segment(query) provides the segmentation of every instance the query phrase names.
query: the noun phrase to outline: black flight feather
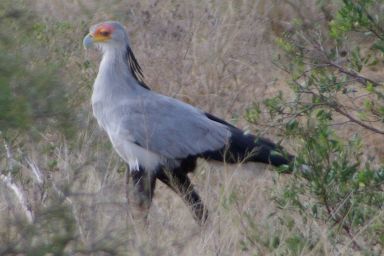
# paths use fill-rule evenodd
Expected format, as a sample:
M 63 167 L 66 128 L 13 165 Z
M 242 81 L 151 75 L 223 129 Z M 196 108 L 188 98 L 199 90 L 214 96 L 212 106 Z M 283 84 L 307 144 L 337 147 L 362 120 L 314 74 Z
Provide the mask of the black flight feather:
M 208 151 L 202 153 L 198 156 L 208 159 L 220 161 L 226 161 L 229 163 L 234 163 L 244 161 L 248 162 L 248 161 L 268 163 L 277 166 L 284 164 L 288 164 L 293 160 L 293 156 L 284 152 L 284 149 L 280 146 L 267 139 L 250 134 L 244 134 L 243 131 L 227 122 L 209 113 L 204 114 L 211 120 L 227 126 L 231 133 L 228 145 L 217 151 Z M 284 153 L 286 154 L 275 154 L 274 152 Z

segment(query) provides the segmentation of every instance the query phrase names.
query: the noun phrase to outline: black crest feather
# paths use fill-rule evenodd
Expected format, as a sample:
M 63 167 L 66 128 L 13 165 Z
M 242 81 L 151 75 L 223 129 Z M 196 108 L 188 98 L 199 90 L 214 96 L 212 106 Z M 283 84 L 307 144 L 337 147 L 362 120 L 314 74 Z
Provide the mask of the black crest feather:
M 149 90 L 151 89 L 145 84 L 144 80 L 144 76 L 141 68 L 138 62 L 133 53 L 132 49 L 128 46 L 127 45 L 126 57 L 130 70 L 133 76 L 138 82 L 141 86 Z

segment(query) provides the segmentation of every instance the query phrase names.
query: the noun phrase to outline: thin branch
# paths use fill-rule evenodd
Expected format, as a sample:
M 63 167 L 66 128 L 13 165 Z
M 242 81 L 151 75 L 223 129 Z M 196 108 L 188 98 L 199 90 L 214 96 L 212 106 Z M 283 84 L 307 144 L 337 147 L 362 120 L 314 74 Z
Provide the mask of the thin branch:
M 28 158 L 25 159 L 27 163 L 32 171 L 32 172 L 36 178 L 37 182 L 39 185 L 43 184 L 43 175 L 41 171 L 33 160 L 31 160 Z
M 342 115 L 346 117 L 352 122 L 357 124 L 364 128 L 365 128 L 373 132 L 378 133 L 384 135 L 384 131 L 378 129 L 374 127 L 368 125 L 363 122 L 360 121 L 352 116 L 346 112 L 345 112 L 338 106 L 329 106 L 331 107 L 337 112 Z
M 28 203 L 22 191 L 16 184 L 12 178 L 11 174 L 9 172 L 8 175 L 0 174 L 0 178 L 5 184 L 8 188 L 14 192 L 18 200 L 27 219 L 29 223 L 32 223 L 33 221 L 33 213 L 31 207 Z
M 340 218 L 336 217 L 336 216 L 333 209 L 329 206 L 329 202 L 328 202 L 326 194 L 323 194 L 323 198 L 325 207 L 327 211 L 330 216 L 330 220 L 331 218 L 334 222 L 342 227 L 346 233 L 349 238 L 350 236 L 351 242 L 356 249 L 361 250 L 361 246 L 356 242 L 354 234 L 351 231 L 350 227 L 343 223 L 342 221 L 345 216 L 342 218 Z
M 80 234 L 80 238 L 82 241 L 83 243 L 85 240 L 85 235 L 80 221 L 79 216 L 80 215 L 77 209 L 75 204 L 70 197 L 67 196 L 63 191 L 58 188 L 54 182 L 55 181 L 51 181 L 52 188 L 53 188 L 56 193 L 60 198 L 65 200 L 70 206 L 71 207 L 73 216 L 74 216 L 77 227 Z
M 34 218 L 33 215 L 32 208 L 30 204 L 25 197 L 22 189 L 18 187 L 18 186 L 14 181 L 11 173 L 14 167 L 14 164 L 18 162 L 14 160 L 13 156 L 12 151 L 8 144 L 4 140 L 3 144 L 6 151 L 6 155 L 8 164 L 8 169 L 5 174 L 1 173 L 0 175 L 0 179 L 4 182 L 7 187 L 14 192 L 29 223 L 32 223 Z
M 333 62 L 328 62 L 329 65 L 336 68 L 338 71 L 347 75 L 355 78 L 356 80 L 357 81 L 365 86 L 367 86 L 369 82 L 370 83 L 374 86 L 378 86 L 381 85 L 377 82 L 371 79 L 365 77 L 352 70 L 348 70 L 345 68 Z

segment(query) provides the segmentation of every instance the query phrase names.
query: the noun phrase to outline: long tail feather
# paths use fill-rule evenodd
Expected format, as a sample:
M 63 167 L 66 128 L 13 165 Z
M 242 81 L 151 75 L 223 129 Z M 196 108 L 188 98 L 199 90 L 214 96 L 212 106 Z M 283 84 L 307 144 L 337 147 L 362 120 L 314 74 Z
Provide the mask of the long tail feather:
M 277 166 L 288 164 L 295 158 L 286 152 L 282 147 L 265 138 L 260 138 L 250 134 L 246 134 L 241 130 L 230 124 L 210 114 L 206 114 L 208 118 L 214 121 L 219 122 L 228 126 L 232 134 L 229 143 L 225 148 L 215 151 L 206 152 L 202 155 L 203 157 L 219 161 L 225 161 L 229 163 L 246 162 L 252 161 L 253 162 L 260 162 L 270 164 Z

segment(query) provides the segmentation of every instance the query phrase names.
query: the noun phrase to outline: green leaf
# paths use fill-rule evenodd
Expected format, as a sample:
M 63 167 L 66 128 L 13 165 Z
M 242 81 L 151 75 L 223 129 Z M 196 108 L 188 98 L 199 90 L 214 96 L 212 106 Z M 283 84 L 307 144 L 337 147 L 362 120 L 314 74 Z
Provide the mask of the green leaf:
M 367 83 L 366 90 L 371 93 L 375 92 L 374 91 L 374 87 L 372 83 L 368 81 Z

